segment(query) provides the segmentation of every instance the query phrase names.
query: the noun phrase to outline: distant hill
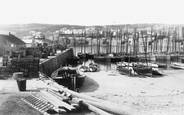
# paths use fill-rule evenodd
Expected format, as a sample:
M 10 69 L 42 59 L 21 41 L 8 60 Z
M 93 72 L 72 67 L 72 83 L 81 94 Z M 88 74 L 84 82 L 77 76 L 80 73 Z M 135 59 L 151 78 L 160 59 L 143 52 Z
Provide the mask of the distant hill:
M 159 26 L 157 25 L 168 27 L 173 27 L 174 25 L 168 24 L 146 24 L 148 23 L 142 24 L 119 24 L 113 25 L 97 26 L 85 26 L 75 25 L 59 24 L 43 24 L 35 23 L 32 23 L 28 24 L 12 24 L 0 25 L 0 34 L 5 33 L 9 34 L 8 33 L 10 32 L 14 34 L 20 38 L 22 38 L 22 37 L 30 35 L 29 31 L 40 31 L 38 32 L 49 33 L 47 32 L 51 33 L 62 28 L 75 29 L 81 29 L 87 27 L 94 27 L 98 29 L 104 28 L 103 27 L 116 29 L 125 28 L 125 26 L 130 29 L 132 29 L 136 27 L 143 28 L 149 27 L 150 28 L 152 26 Z M 176 26 L 184 26 L 182 25 L 175 25 Z
M 72 25 L 64 25 L 48 24 L 42 24 L 33 23 L 29 24 L 12 24 L 4 25 L 0 25 L 0 32 L 2 31 L 3 33 L 7 33 L 12 32 L 10 33 L 15 33 L 16 36 L 21 37 L 29 35 L 29 32 L 32 31 L 37 31 L 42 32 L 44 33 L 49 31 L 50 32 L 56 32 L 54 31 L 58 30 L 62 28 L 66 28 L 70 29 L 74 28 L 75 29 L 81 28 L 84 28 L 84 26 Z

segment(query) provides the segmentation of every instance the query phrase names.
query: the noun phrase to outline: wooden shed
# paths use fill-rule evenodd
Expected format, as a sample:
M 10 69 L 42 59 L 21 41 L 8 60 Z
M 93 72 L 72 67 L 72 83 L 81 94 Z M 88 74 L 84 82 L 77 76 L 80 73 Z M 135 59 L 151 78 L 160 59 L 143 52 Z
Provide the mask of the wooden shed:
M 9 53 L 11 50 L 14 51 L 18 51 L 22 48 L 25 47 L 25 42 L 20 39 L 14 35 L 10 33 L 8 34 L 10 35 L 6 35 L 0 34 L 0 56 L 2 56 Z

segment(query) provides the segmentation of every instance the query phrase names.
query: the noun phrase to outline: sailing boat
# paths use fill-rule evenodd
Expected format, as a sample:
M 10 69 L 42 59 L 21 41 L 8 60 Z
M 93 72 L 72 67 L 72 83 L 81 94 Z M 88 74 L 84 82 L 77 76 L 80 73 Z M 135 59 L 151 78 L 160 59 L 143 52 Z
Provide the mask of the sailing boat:
M 119 44 L 118 44 L 120 38 L 123 37 L 121 36 L 121 30 L 116 32 L 116 53 L 113 53 L 109 55 L 111 59 L 111 61 L 112 63 L 120 62 L 121 61 L 121 56 L 118 54 L 118 51 L 117 51 L 119 49 Z M 110 55 L 111 55 L 111 56 Z
M 97 33 L 97 55 L 94 56 L 94 61 L 97 62 L 110 62 L 110 57 L 109 57 L 105 54 L 100 53 L 100 47 L 101 43 L 100 45 L 101 40 L 101 36 L 98 30 Z M 99 37 L 100 37 L 100 38 L 99 39 Z
M 162 76 L 162 74 L 158 69 L 157 70 L 158 66 L 157 64 L 148 63 L 147 56 L 147 36 L 146 34 L 144 37 L 143 32 L 142 30 L 141 33 L 142 36 L 141 36 L 143 40 L 143 44 L 145 53 L 145 59 L 146 63 L 139 63 L 141 62 L 134 64 L 133 68 L 135 72 L 139 75 L 151 76 L 155 75 L 158 76 Z M 147 30 L 146 33 L 147 34 Z M 144 39 L 145 37 L 145 41 Z
M 184 69 L 184 63 L 181 63 L 181 59 L 180 58 L 180 62 L 172 62 L 170 65 L 171 68 L 178 69 Z M 178 36 L 179 32 L 175 30 L 177 29 L 175 27 L 174 35 L 175 39 L 180 39 L 179 38 L 179 34 Z M 176 50 L 177 45 L 176 47 L 176 41 L 178 40 L 175 40 L 175 52 Z M 179 47 L 180 47 L 180 46 L 179 45 Z M 180 51 L 180 50 L 179 49 L 179 51 Z
M 75 51 L 73 52 L 75 52 L 74 56 L 68 58 L 67 60 L 67 64 L 70 65 L 77 65 L 78 64 L 80 59 L 78 59 L 80 58 L 76 56 L 76 39 L 74 34 L 72 30 L 72 35 L 74 42 L 74 47 Z
M 134 64 L 133 66 L 133 70 L 139 75 L 148 76 L 152 76 L 152 67 L 148 66 L 147 57 L 147 35 L 144 36 L 143 30 L 142 32 L 141 30 L 141 35 L 143 43 L 145 55 L 146 62 L 146 66 L 139 63 Z
M 133 63 L 130 62 L 130 56 L 129 54 L 129 58 L 127 62 L 126 61 L 122 61 L 117 63 L 117 70 L 118 70 L 120 74 L 125 75 L 125 74 L 128 75 L 126 74 L 131 75 L 135 74 L 133 67 Z M 130 45 L 132 45 L 128 43 L 130 42 L 127 42 L 127 46 Z M 128 46 L 126 50 L 128 53 Z M 129 38 L 129 37 L 130 36 L 126 37 Z
M 94 54 L 92 52 L 92 47 L 93 43 L 92 42 L 93 38 L 93 34 L 92 32 L 91 41 L 91 52 L 89 53 L 90 52 L 86 53 L 86 58 L 89 59 L 94 59 Z M 85 36 L 86 38 L 86 35 Z
M 85 43 L 83 39 L 83 31 L 81 37 L 80 42 L 81 48 L 81 52 L 80 52 L 77 54 L 80 59 L 86 59 L 86 57 L 85 53 L 81 53 L 83 52 L 83 47 Z

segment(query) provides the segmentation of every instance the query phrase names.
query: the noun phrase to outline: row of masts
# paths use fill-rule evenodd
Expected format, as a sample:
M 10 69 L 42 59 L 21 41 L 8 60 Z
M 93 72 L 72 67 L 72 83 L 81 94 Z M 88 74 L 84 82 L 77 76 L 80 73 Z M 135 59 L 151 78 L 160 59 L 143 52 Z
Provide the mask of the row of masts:
M 81 41 L 81 52 L 85 53 L 87 49 L 86 48 L 86 47 L 90 48 L 90 53 L 94 53 L 101 54 L 104 46 L 106 51 L 102 53 L 108 53 L 106 54 L 113 53 L 130 54 L 135 55 L 147 53 L 152 54 L 164 54 L 179 53 L 184 52 L 184 43 L 183 26 L 181 29 L 178 27 L 173 27 L 173 29 L 164 28 L 160 30 L 157 30 L 152 27 L 149 28 L 151 29 L 144 29 L 134 28 L 132 32 L 132 29 L 131 31 L 127 28 L 123 29 L 111 30 L 113 29 L 97 30 L 92 32 L 88 32 L 85 30 L 80 33 L 77 34 L 73 32 L 72 33 L 73 46 L 76 47 L 77 45 L 77 41 Z M 90 45 L 85 43 L 88 38 L 92 38 L 91 39 L 87 41 L 90 42 Z M 95 49 L 97 51 L 92 51 Z M 96 40 L 96 43 L 93 41 Z

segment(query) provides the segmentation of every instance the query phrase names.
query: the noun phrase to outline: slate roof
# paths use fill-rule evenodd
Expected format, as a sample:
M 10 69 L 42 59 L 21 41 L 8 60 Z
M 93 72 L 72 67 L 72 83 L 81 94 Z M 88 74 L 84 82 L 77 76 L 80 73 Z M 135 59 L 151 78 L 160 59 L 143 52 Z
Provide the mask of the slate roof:
M 5 39 L 9 41 L 11 43 L 17 45 L 22 45 L 26 44 L 26 43 L 17 37 L 11 34 L 7 35 L 0 34 L 0 39 Z

